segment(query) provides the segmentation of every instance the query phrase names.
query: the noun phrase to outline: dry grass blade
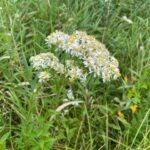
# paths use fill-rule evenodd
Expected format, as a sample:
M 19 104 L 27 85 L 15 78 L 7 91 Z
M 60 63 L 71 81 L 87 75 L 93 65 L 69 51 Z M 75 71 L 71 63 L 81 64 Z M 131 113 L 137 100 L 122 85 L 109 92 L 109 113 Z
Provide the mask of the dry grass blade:
M 83 103 L 83 101 L 70 101 L 65 103 L 64 103 L 57 108 L 56 111 L 56 112 L 60 112 L 66 108 L 66 107 L 74 105 L 72 106 L 76 106 L 80 104 L 81 103 Z M 55 116 L 56 115 L 52 115 L 50 119 L 51 120 L 53 120 Z

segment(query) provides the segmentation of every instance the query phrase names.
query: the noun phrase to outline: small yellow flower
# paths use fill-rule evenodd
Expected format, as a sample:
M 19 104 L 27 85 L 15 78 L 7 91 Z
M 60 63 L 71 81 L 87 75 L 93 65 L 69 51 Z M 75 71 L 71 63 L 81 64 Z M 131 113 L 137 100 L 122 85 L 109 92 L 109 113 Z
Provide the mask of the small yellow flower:
M 124 115 L 120 110 L 117 114 L 119 118 L 124 118 Z
M 130 108 L 133 114 L 134 113 L 137 111 L 138 106 L 135 104 L 130 107 Z

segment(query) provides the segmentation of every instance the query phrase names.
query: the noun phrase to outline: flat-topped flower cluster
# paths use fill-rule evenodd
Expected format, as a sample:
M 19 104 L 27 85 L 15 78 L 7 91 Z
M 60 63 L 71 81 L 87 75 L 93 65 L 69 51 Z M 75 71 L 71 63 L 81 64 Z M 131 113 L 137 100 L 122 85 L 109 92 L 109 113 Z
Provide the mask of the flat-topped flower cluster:
M 46 43 L 50 48 L 53 45 L 56 51 L 64 52 L 68 54 L 72 57 L 72 60 L 66 60 L 65 64 L 60 63 L 59 59 L 51 53 L 50 52 L 46 53 L 42 53 L 36 56 L 31 57 L 30 60 L 33 66 L 36 70 L 43 69 L 52 69 L 61 74 L 65 74 L 65 77 L 69 78 L 70 82 L 78 79 L 82 81 L 86 81 L 86 77 L 90 74 L 93 74 L 94 77 L 101 77 L 103 81 L 104 82 L 116 79 L 120 76 L 120 74 L 118 66 L 118 61 L 112 56 L 110 54 L 105 45 L 101 43 L 92 36 L 87 35 L 85 32 L 77 31 L 70 35 L 64 33 L 60 31 L 58 31 L 51 33 L 46 39 Z M 46 78 L 50 77 L 50 75 L 46 73 L 46 77 L 41 75 L 42 76 L 39 76 L 39 81 L 42 81 L 40 77 Z M 77 58 L 83 63 L 78 66 L 78 61 L 73 61 L 77 59 L 73 58 Z
M 118 67 L 118 61 L 112 56 L 110 54 L 105 45 L 101 43 L 92 36 L 87 35 L 85 32 L 79 31 L 75 31 L 73 34 L 69 35 L 59 31 L 55 31 L 57 32 L 52 33 L 47 37 L 46 42 L 49 47 L 50 47 L 53 45 L 54 45 L 58 48 L 55 50 L 63 51 L 70 54 L 73 57 L 77 57 L 82 61 L 85 68 L 88 68 L 88 73 L 93 73 L 95 78 L 101 76 L 103 80 L 103 82 L 118 78 L 120 75 L 120 73 Z

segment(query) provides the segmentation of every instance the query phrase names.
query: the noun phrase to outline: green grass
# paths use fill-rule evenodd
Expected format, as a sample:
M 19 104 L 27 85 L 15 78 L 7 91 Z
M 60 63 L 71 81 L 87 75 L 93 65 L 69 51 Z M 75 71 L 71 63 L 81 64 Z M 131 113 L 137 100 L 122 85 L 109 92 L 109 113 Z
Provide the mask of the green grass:
M 10 149 L 11 150 L 150 150 L 150 57 L 150 0 L 109 0 L 106 2 L 103 0 L 1 0 L 0 3 L 0 150 Z M 35 78 L 29 62 L 30 57 L 41 52 L 46 52 L 51 51 L 46 45 L 44 40 L 48 34 L 56 30 L 61 30 L 65 32 L 70 33 L 76 30 L 82 30 L 94 36 L 100 41 L 104 43 L 109 50 L 118 60 L 120 65 L 119 67 L 122 75 L 120 79 L 104 84 L 92 78 L 87 85 L 83 86 L 78 82 L 72 85 L 73 90 L 76 100 L 84 101 L 78 106 L 73 106 L 66 108 L 70 111 L 64 115 L 55 111 L 63 103 L 66 96 L 68 85 L 67 81 L 63 80 L 58 76 L 52 82 L 42 88 Z M 134 24 L 128 24 L 128 22 L 121 20 L 122 16 L 126 16 L 132 20 Z M 138 106 L 137 112 L 132 113 L 130 107 L 135 104 Z M 117 114 L 120 110 L 124 114 L 124 118 L 118 117 Z M 23 82 L 29 82 L 30 86 L 20 85 Z

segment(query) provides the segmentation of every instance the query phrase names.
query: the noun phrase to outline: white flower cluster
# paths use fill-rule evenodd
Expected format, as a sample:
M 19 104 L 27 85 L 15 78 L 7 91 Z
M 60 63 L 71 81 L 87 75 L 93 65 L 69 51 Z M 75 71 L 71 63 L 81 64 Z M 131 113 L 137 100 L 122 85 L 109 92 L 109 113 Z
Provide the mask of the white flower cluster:
M 50 76 L 50 75 L 47 71 L 43 71 L 38 74 L 39 82 L 42 83 L 48 80 L 49 80 Z
M 85 32 L 77 31 L 70 35 L 64 33 L 59 31 L 55 31 L 57 32 L 52 33 L 47 37 L 46 42 L 50 48 L 53 44 L 54 45 L 57 47 L 57 50 L 61 50 L 67 52 L 65 53 L 69 53 L 72 57 L 78 57 L 83 62 L 84 66 L 84 67 L 88 68 L 89 72 L 90 73 L 94 73 L 94 77 L 99 76 L 101 76 L 103 80 L 103 82 L 108 81 L 112 80 L 110 79 L 115 79 L 120 76 L 120 73 L 118 67 L 118 62 L 114 57 L 110 56 L 109 52 L 106 48 L 104 44 L 101 43 L 92 36 L 87 35 Z M 78 70 L 78 74 L 80 74 L 80 72 L 82 71 Z
M 49 69 L 53 69 L 54 70 L 58 73 L 63 74 L 65 71 L 64 65 L 60 63 L 58 58 L 53 54 L 49 52 L 47 53 L 42 53 L 38 55 L 34 56 L 33 55 L 30 59 L 30 61 L 32 65 L 35 70 L 43 70 L 41 71 L 40 71 L 37 77 L 39 78 L 39 82 L 41 82 L 41 83 L 46 81 L 51 77 L 49 72 L 48 71 Z
M 86 74 L 83 74 L 83 71 L 79 67 L 75 65 L 73 60 L 67 60 L 65 66 L 67 67 L 64 67 L 64 65 L 60 63 L 58 58 L 52 53 L 48 52 L 49 53 L 42 53 L 38 55 L 30 57 L 30 61 L 32 65 L 35 70 L 40 70 L 40 71 L 37 77 L 39 78 L 39 82 L 42 82 L 40 83 L 47 81 L 50 77 L 50 73 L 48 71 L 49 69 L 53 69 L 54 70 L 58 73 L 61 74 L 65 74 L 66 77 L 70 79 L 69 80 L 70 82 L 74 82 L 74 81 L 79 79 L 80 80 L 83 82 L 86 80 Z
M 35 70 L 48 69 L 50 68 L 54 70 L 58 73 L 62 73 L 61 74 L 65 72 L 65 70 L 64 65 L 60 63 L 58 58 L 52 53 L 48 52 L 49 53 L 42 53 L 38 55 L 34 56 L 33 55 L 30 59 L 30 61 L 32 65 Z
M 74 81 L 79 79 L 81 82 L 85 82 L 86 80 L 87 73 L 86 75 L 86 73 L 84 74 L 82 69 L 81 69 L 76 65 L 75 64 L 73 60 L 67 60 L 66 63 L 66 77 L 69 77 L 70 82 L 74 82 Z
M 75 99 L 72 89 L 71 88 L 67 91 L 67 95 L 68 99 L 73 100 Z

